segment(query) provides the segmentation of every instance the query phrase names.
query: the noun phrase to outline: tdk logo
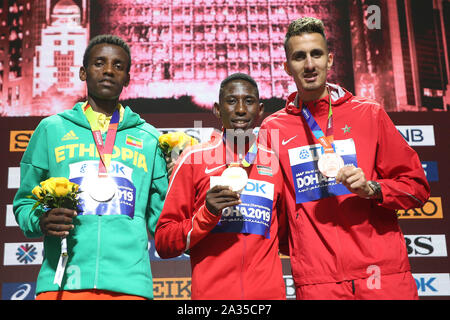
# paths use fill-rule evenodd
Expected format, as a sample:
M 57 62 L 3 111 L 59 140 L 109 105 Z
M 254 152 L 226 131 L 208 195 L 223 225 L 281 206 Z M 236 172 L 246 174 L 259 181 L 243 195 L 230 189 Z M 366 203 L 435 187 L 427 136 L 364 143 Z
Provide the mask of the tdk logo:
M 427 125 L 419 126 L 421 125 L 413 126 L 408 126 L 400 125 L 396 127 L 397 129 L 410 146 L 435 146 L 434 127 L 431 125 Z
M 266 194 L 266 191 L 263 189 L 266 187 L 266 183 L 261 183 L 249 181 L 245 187 L 245 191 Z
M 430 274 L 413 274 L 417 287 L 419 296 L 450 296 L 450 275 L 447 273 L 432 273 Z
M 109 169 L 109 171 L 118 175 L 126 176 L 124 169 L 126 168 L 124 166 L 119 164 L 120 163 L 115 163 L 117 164 L 112 164 Z
M 433 282 L 435 282 L 436 278 L 434 277 L 426 278 L 420 277 L 422 278 L 415 279 L 418 290 L 418 291 L 423 293 L 426 292 L 437 292 L 438 290 L 433 286 Z

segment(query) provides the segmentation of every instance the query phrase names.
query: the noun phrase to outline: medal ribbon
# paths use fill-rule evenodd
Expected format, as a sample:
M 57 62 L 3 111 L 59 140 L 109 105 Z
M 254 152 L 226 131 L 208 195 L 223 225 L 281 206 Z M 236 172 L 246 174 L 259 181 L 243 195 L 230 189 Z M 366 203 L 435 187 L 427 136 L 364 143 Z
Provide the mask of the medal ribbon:
M 92 132 L 96 146 L 100 156 L 99 169 L 99 176 L 103 176 L 107 175 L 107 168 L 109 167 L 113 151 L 118 125 L 120 118 L 119 110 L 117 107 L 113 114 L 110 121 L 105 142 L 103 142 L 103 137 L 93 110 L 91 106 L 87 103 L 83 108 L 87 119 L 91 127 Z
M 335 153 L 333 145 L 334 141 L 333 128 L 333 118 L 331 102 L 331 95 L 329 95 L 329 108 L 327 126 L 326 131 L 326 135 L 325 135 L 307 107 L 305 103 L 303 103 L 302 110 L 302 114 L 311 130 L 316 138 L 320 143 L 323 147 L 325 153 Z
M 255 141 L 245 156 L 243 160 L 242 158 L 240 165 L 241 163 L 243 167 L 248 167 L 255 161 L 258 149 L 257 145 L 257 141 L 255 138 Z M 223 141 L 226 146 L 226 132 L 224 131 L 223 137 Z

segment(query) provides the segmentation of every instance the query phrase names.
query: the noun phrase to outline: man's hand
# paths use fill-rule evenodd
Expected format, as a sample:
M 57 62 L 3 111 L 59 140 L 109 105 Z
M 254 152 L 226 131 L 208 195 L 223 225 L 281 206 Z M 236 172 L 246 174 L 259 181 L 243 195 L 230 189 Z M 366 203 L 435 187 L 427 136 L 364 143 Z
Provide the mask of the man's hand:
M 242 202 L 238 193 L 232 191 L 230 187 L 226 186 L 221 186 L 217 185 L 207 191 L 205 203 L 207 210 L 217 216 L 222 214 L 221 213 L 224 208 L 241 204 Z
M 72 219 L 77 215 L 76 211 L 74 210 L 62 208 L 54 208 L 49 211 L 45 212 L 40 218 L 40 227 L 42 232 L 47 236 L 65 237 L 70 233 L 68 232 L 74 228 Z
M 362 198 L 369 198 L 374 196 L 374 192 L 372 188 L 370 188 L 364 173 L 361 168 L 357 168 L 353 166 L 346 166 L 340 169 L 336 177 L 336 182 L 341 183 L 351 192 L 358 195 Z

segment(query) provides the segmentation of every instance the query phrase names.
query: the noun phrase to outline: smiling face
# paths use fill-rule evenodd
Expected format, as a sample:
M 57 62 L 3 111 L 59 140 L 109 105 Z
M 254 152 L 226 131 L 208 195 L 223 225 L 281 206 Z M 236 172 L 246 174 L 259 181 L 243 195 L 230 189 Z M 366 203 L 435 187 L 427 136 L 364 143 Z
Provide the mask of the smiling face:
M 328 71 L 331 67 L 333 63 L 333 55 L 328 51 L 325 39 L 320 33 L 303 33 L 296 36 L 292 36 L 287 43 L 287 60 L 284 66 L 288 75 L 292 76 L 295 82 L 301 98 L 305 102 L 322 98 L 327 95 L 326 83 Z
M 263 104 L 259 102 L 259 99 L 257 89 L 249 81 L 238 79 L 226 83 L 222 90 L 219 100 L 219 103 L 215 103 L 213 111 L 217 118 L 221 119 L 224 129 L 240 129 L 242 130 L 253 129 L 256 121 L 264 112 Z
M 90 52 L 86 68 L 81 66 L 80 71 L 80 79 L 87 82 L 88 95 L 94 99 L 107 100 L 117 100 L 122 92 L 123 87 L 128 86 L 130 78 L 129 74 L 127 70 L 128 66 L 128 56 L 124 49 L 116 45 L 105 43 L 100 43 L 102 44 L 95 45 Z

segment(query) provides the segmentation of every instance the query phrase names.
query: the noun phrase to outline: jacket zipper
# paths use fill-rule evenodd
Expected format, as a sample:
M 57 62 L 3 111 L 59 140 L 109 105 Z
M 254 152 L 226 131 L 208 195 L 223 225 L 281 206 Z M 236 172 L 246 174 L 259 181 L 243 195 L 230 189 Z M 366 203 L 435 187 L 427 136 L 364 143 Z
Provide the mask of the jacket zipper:
M 94 283 L 94 289 L 97 289 L 99 263 L 100 251 L 100 244 L 101 226 L 101 216 L 98 216 L 98 225 L 97 242 L 96 261 L 96 265 Z
M 246 243 L 246 237 L 247 236 L 243 235 L 243 244 L 241 264 L 240 284 L 241 286 L 241 299 L 244 300 L 245 298 L 244 282 L 245 274 L 245 261 Z

